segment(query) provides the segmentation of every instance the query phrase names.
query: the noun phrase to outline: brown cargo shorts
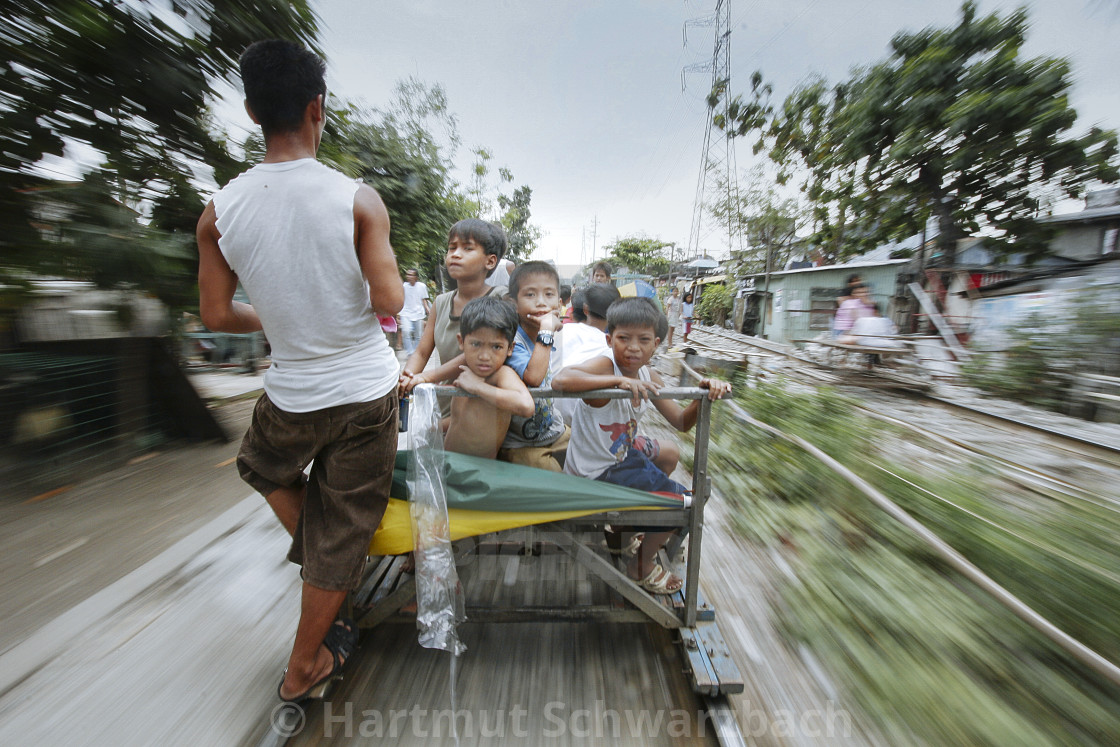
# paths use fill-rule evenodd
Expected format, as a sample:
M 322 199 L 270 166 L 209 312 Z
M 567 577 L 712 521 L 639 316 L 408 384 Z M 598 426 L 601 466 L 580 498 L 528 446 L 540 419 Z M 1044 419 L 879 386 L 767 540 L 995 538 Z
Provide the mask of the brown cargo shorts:
M 332 591 L 348 591 L 358 587 L 370 541 L 385 512 L 391 486 L 397 445 L 398 399 L 395 390 L 381 398 L 365 403 L 347 404 L 307 413 L 290 413 L 277 408 L 264 393 L 256 403 L 251 424 L 243 440 L 236 462 L 242 478 L 265 497 L 280 487 L 299 486 L 304 480 L 303 469 L 312 464 L 303 506 L 288 557 L 291 562 L 302 565 L 302 579 L 315 587 Z

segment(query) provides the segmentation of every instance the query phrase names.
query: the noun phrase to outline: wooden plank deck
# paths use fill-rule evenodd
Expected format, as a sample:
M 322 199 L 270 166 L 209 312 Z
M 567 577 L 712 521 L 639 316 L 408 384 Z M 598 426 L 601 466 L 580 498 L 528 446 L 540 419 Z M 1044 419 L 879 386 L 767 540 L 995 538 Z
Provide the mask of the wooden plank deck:
M 683 672 L 685 665 L 672 632 L 652 623 L 546 622 L 494 622 L 503 616 L 531 621 L 535 610 L 550 615 L 561 609 L 624 611 L 622 598 L 572 557 L 547 543 L 547 534 L 529 529 L 501 535 L 502 543 L 468 556 L 459 568 L 469 619 L 458 631 L 468 651 L 458 659 L 455 711 L 463 745 L 716 745 L 715 730 Z M 301 733 L 288 744 L 303 745 L 347 744 L 365 740 L 387 745 L 451 745 L 450 654 L 419 647 L 414 623 L 391 620 L 363 633 L 361 648 L 327 704 L 309 704 Z M 540 554 L 517 554 L 517 538 Z M 471 619 L 471 608 L 494 611 L 494 618 L 478 613 Z

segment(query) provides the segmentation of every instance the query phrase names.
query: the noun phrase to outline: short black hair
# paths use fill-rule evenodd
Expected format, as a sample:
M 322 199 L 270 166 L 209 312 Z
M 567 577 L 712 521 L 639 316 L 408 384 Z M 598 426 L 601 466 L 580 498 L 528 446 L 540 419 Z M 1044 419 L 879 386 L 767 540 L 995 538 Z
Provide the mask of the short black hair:
M 610 264 L 604 261 L 601 261 L 594 264 L 591 271 L 592 277 L 596 271 L 601 270 L 607 275 L 608 279 L 612 278 L 613 270 Z
M 508 245 L 504 229 L 500 225 L 476 218 L 468 218 L 459 221 L 452 226 L 448 235 L 448 243 L 455 237 L 465 241 L 475 241 L 483 249 L 485 254 L 496 256 L 500 264 L 504 256 Z M 497 264 L 487 273 L 487 277 L 497 268 Z
M 583 310 L 586 300 L 586 287 L 578 287 L 573 290 L 571 298 L 572 314 L 572 319 L 578 323 L 585 323 L 587 318 Z
M 649 328 L 653 330 L 658 338 L 664 339 L 668 329 L 667 319 L 653 299 L 641 297 L 626 297 L 618 300 L 611 304 L 606 316 L 608 333 L 613 332 L 616 327 L 632 327 Z
M 590 314 L 605 319 L 609 308 L 613 303 L 621 298 L 621 294 L 615 286 L 599 283 L 590 285 L 585 289 L 584 302 Z
M 299 129 L 308 104 L 317 97 L 326 93 L 325 64 L 317 55 L 298 44 L 287 40 L 271 39 L 256 42 L 248 47 L 240 57 L 239 64 L 246 100 L 265 135 L 292 132 Z
M 529 261 L 517 266 L 510 277 L 508 288 L 510 297 L 516 300 L 520 285 L 525 277 L 533 275 L 545 275 L 550 277 L 555 281 L 559 292 L 559 276 L 555 267 L 545 261 Z
M 566 303 L 570 301 L 572 294 L 572 289 L 571 285 L 567 284 L 561 284 L 560 289 L 560 298 L 563 303 Z
M 511 345 L 514 341 L 519 323 L 519 319 L 516 309 L 504 300 L 496 297 L 491 294 L 474 299 L 467 303 L 461 315 L 459 334 L 465 339 L 468 334 L 480 329 L 492 329 L 504 335 Z

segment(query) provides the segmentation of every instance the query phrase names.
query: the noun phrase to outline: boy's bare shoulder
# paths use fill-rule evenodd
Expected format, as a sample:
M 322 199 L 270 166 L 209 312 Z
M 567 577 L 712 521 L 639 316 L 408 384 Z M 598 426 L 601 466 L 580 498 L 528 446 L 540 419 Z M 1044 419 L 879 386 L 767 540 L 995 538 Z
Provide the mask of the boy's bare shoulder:
M 502 365 L 495 372 L 493 385 L 505 388 L 526 388 L 524 382 L 514 369 L 508 365 Z

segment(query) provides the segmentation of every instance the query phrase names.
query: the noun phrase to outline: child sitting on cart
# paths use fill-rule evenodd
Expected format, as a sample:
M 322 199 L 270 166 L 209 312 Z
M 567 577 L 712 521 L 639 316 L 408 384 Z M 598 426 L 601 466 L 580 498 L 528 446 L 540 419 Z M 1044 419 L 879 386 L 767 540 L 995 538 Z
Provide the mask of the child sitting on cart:
M 551 379 L 551 362 L 554 355 L 554 334 L 558 333 L 561 325 L 559 315 L 560 284 L 556 269 L 544 261 L 529 261 L 518 266 L 510 276 L 508 297 L 514 301 L 519 324 L 509 364 L 520 376 L 527 386 L 549 388 Z M 556 472 L 561 471 L 570 431 L 549 397 L 535 400 L 535 410 L 527 418 L 514 414 L 498 457 L 504 461 Z
M 577 392 L 615 388 L 627 390 L 633 395 L 631 399 L 584 399 L 575 408 L 565 467 L 567 473 L 649 491 L 683 493 L 688 489 L 667 476 L 676 468 L 679 451 L 673 444 L 662 444 L 638 434 L 638 421 L 652 404 L 676 430 L 686 432 L 696 424 L 700 402 L 694 400 L 684 409 L 670 399 L 649 399 L 658 394 L 663 383 L 660 374 L 648 366 L 668 323 L 660 310 L 646 298 L 624 298 L 612 304 L 607 312 L 607 340 L 611 353 L 559 371 L 552 383 L 555 390 Z M 681 579 L 659 566 L 655 555 L 674 533 L 661 527 L 649 527 L 629 564 L 627 574 L 652 594 L 672 594 L 682 587 Z M 698 385 L 709 390 L 708 398 L 715 401 L 730 392 L 730 383 L 714 379 L 703 379 Z M 644 531 L 636 526 L 631 531 Z
M 450 418 L 447 426 L 444 444 L 446 450 L 492 459 L 496 457 L 507 432 L 512 414 L 528 418 L 534 413 L 535 404 L 527 388 L 515 371 L 507 365 L 518 326 L 518 316 L 512 305 L 494 296 L 483 296 L 466 304 L 460 319 L 458 343 L 465 359 L 454 384 L 476 397 L 452 397 Z

